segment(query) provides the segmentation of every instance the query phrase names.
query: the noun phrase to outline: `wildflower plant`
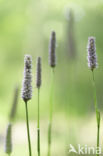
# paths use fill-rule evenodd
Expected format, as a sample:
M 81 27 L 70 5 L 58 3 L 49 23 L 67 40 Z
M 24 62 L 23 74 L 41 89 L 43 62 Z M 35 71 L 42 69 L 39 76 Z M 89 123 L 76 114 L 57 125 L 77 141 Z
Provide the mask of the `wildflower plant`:
M 37 148 L 38 156 L 40 156 L 40 94 L 41 80 L 41 57 L 38 57 L 37 59 L 37 63 L 36 76 L 36 86 L 38 90 L 38 110 L 37 113 L 38 111 L 37 125 Z
M 100 131 L 100 112 L 98 108 L 97 98 L 96 87 L 94 73 L 94 69 L 97 68 L 98 64 L 97 63 L 97 58 L 96 51 L 95 38 L 93 37 L 89 37 L 88 40 L 88 44 L 87 48 L 88 56 L 87 55 L 88 62 L 88 66 L 92 72 L 92 78 L 93 84 L 94 98 L 94 104 L 96 113 L 97 125 L 97 146 L 99 149 L 99 145 Z M 96 155 L 99 156 L 99 154 Z
M 22 88 L 22 99 L 23 99 L 25 103 L 26 115 L 27 132 L 28 138 L 29 155 L 30 156 L 32 156 L 31 145 L 30 135 L 29 126 L 28 110 L 28 102 L 32 97 L 32 59 L 30 55 L 25 55 L 24 62 L 25 66 L 24 64 L 24 76 Z
M 49 48 L 49 64 L 51 68 L 51 82 L 50 97 L 50 102 L 49 109 L 50 107 L 49 112 L 49 119 L 48 134 L 48 156 L 52 155 L 51 154 L 51 143 L 52 139 L 51 141 L 52 135 L 52 126 L 53 112 L 53 99 L 54 85 L 54 71 L 56 64 L 56 52 L 55 54 L 56 46 L 56 34 L 53 30 L 51 33 Z

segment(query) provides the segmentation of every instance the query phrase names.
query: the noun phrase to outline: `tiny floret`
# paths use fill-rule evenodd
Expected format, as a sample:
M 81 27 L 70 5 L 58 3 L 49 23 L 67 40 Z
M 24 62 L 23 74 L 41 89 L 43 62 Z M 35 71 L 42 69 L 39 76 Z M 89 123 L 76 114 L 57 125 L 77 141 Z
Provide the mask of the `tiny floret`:
M 51 33 L 51 34 L 49 48 L 49 64 L 51 67 L 55 67 L 56 65 L 56 56 L 55 52 L 56 48 L 56 34 L 53 30 Z
M 95 37 L 89 37 L 88 40 L 88 44 L 87 48 L 88 56 L 87 55 L 88 63 L 88 67 L 93 71 L 95 67 L 96 69 L 98 65 L 97 62 L 96 48 L 95 41 Z
M 26 102 L 32 98 L 32 57 L 29 55 L 25 55 L 24 62 L 24 77 L 22 87 L 22 99 Z

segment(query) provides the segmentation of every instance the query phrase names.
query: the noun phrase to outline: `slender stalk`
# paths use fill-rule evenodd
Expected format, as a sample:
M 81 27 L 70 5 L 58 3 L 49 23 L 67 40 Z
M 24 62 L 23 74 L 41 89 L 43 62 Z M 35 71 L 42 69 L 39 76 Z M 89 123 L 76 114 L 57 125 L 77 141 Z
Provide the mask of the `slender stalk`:
M 40 95 L 40 89 L 38 87 L 38 115 L 37 128 L 37 146 L 38 156 L 40 156 L 40 97 L 39 99 Z
M 49 113 L 50 117 L 49 115 L 49 120 L 48 133 L 48 156 L 52 155 L 51 154 L 51 145 L 52 131 L 52 126 L 53 112 L 53 98 L 54 84 L 54 68 L 52 68 L 51 71 L 51 83 L 50 96 L 50 108 Z
M 97 148 L 99 148 L 100 144 L 99 146 L 99 142 L 100 140 L 99 141 L 100 137 L 100 112 L 98 108 L 97 99 L 96 87 L 95 82 L 94 73 L 92 70 L 93 83 L 94 97 L 94 104 L 96 113 L 97 127 Z M 96 155 L 99 156 L 99 154 Z
M 32 156 L 31 147 L 30 135 L 29 126 L 29 122 L 28 113 L 28 109 L 27 102 L 25 102 L 26 114 L 26 119 L 27 129 L 28 141 L 29 152 L 29 156 Z

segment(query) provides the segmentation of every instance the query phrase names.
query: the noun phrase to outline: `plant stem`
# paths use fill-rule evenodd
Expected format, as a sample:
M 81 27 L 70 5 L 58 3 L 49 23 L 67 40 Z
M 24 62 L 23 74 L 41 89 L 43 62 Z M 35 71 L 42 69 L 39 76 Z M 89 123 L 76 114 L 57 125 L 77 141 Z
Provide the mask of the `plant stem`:
M 38 115 L 37 128 L 37 146 L 38 156 L 40 156 L 40 101 L 39 103 L 40 99 L 40 89 L 38 87 Z
M 49 120 L 48 133 L 48 156 L 52 155 L 51 154 L 51 143 L 52 129 L 52 125 L 53 111 L 53 98 L 54 84 L 54 68 L 52 68 L 51 71 L 51 83 L 50 96 L 50 108 L 49 113 L 50 117 L 49 115 Z
M 26 114 L 26 119 L 27 129 L 28 141 L 29 154 L 29 156 L 32 156 L 31 147 L 30 135 L 29 126 L 29 122 L 28 113 L 28 109 L 27 102 L 25 102 Z
M 97 148 L 99 148 L 99 144 L 100 132 L 100 112 L 98 108 L 97 99 L 96 87 L 95 82 L 94 73 L 92 70 L 93 83 L 94 97 L 94 104 L 96 113 L 97 127 Z M 99 156 L 99 154 L 96 155 Z

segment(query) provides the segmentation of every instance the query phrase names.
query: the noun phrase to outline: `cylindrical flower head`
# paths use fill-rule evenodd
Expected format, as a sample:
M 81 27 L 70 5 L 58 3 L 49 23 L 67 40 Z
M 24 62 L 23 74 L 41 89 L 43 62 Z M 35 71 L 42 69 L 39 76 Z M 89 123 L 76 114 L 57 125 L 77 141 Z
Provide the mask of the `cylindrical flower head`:
M 56 65 L 56 56 L 55 52 L 56 48 L 56 33 L 53 31 L 52 31 L 50 39 L 49 50 L 49 65 L 54 68 Z
M 9 154 L 12 152 L 12 135 L 11 137 L 12 133 L 12 126 L 9 122 L 6 133 L 5 146 L 5 151 L 8 155 Z
M 24 64 L 24 76 L 22 88 L 22 99 L 26 102 L 32 98 L 32 57 L 29 55 L 25 55 L 24 62 L 25 66 Z
M 96 69 L 98 65 L 97 62 L 96 50 L 95 39 L 94 37 L 89 37 L 88 40 L 88 48 L 87 46 L 88 55 L 87 60 L 88 58 L 88 67 L 93 71 L 95 67 Z
M 36 87 L 39 88 L 40 88 L 41 84 L 41 57 L 38 57 L 37 59 L 37 63 L 36 76 Z

